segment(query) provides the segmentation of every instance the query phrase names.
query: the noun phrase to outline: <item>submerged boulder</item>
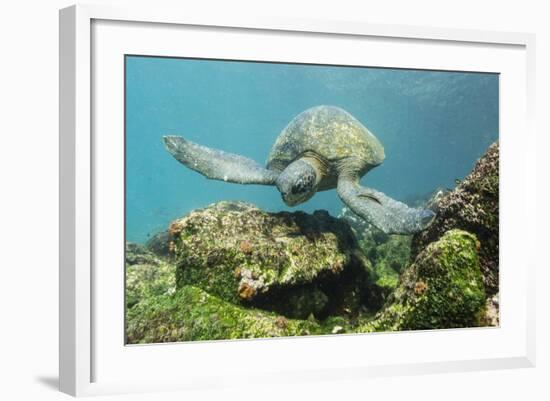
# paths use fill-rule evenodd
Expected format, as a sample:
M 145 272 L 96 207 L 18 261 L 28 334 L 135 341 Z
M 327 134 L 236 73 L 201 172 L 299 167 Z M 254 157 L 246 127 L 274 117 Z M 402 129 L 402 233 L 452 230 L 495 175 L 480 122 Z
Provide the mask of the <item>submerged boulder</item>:
M 176 288 L 175 281 L 175 266 L 167 262 L 151 252 L 146 247 L 142 245 L 130 243 L 126 243 L 125 256 L 126 282 L 126 307 L 130 308 L 142 300 L 155 296 L 173 294 Z
M 395 288 L 400 272 L 410 263 L 411 235 L 397 235 L 387 234 L 353 212 L 349 208 L 344 207 L 338 217 L 349 224 L 358 240 L 359 246 L 373 267 L 376 283 L 387 293 Z M 421 207 L 426 207 L 422 203 Z
M 369 296 L 371 267 L 359 248 L 349 225 L 323 211 L 317 211 L 312 214 L 301 212 L 289 212 L 269 213 L 243 202 L 221 202 L 196 210 L 171 224 L 169 231 L 172 237 L 172 248 L 177 266 L 176 276 L 178 289 L 190 285 L 196 286 L 221 299 L 239 305 L 254 305 L 293 317 L 306 318 L 310 313 L 319 316 L 336 313 L 347 310 L 351 313 L 358 309 L 362 300 Z
M 216 340 L 306 335 L 319 333 L 321 327 L 313 321 L 289 319 L 271 312 L 239 306 L 211 295 L 199 288 L 191 286 L 183 286 L 175 294 L 150 297 L 136 305 L 128 311 L 127 327 L 127 344 L 172 342 L 204 340 Z
M 149 251 L 162 258 L 168 258 L 169 260 L 170 254 L 170 233 L 167 231 L 162 231 L 152 236 L 146 243 L 145 246 Z
M 469 327 L 483 325 L 481 319 L 485 312 L 485 291 L 478 256 L 479 243 L 474 235 L 461 230 L 449 230 L 439 240 L 428 245 L 405 270 L 400 277 L 398 286 L 390 296 L 386 305 L 371 321 L 359 328 L 359 332 Z
M 499 280 L 499 149 L 499 145 L 497 141 L 490 146 L 485 154 L 476 164 L 472 172 L 452 191 L 448 193 L 442 193 L 434 206 L 437 211 L 437 216 L 428 229 L 415 235 L 412 240 L 411 261 L 429 244 L 439 239 L 448 231 L 452 229 L 461 229 L 475 234 L 480 243 L 479 258 L 486 290 L 489 296 L 498 293 Z
M 389 235 L 383 242 L 379 243 L 373 241 L 372 237 L 365 236 L 359 243 L 365 254 L 373 266 L 375 281 L 378 287 L 382 289 L 385 296 L 395 289 L 398 283 L 399 276 L 405 267 L 409 265 L 410 253 L 411 236 L 397 235 Z
M 390 293 L 394 290 L 397 285 L 400 273 L 410 263 L 410 252 L 412 235 L 388 235 L 357 215 L 348 208 L 344 207 L 338 217 L 347 222 L 351 227 L 355 235 L 358 240 L 359 246 L 373 267 L 373 279 L 377 290 L 382 298 L 378 304 Z
M 411 237 L 387 235 L 344 209 L 340 219 L 331 217 L 326 211 L 270 213 L 244 202 L 221 202 L 191 212 L 171 224 L 168 230 L 155 236 L 146 245 L 126 244 L 126 265 L 127 337 L 129 343 L 142 343 L 347 333 L 484 326 L 499 325 L 498 268 L 498 179 L 498 143 L 494 143 L 477 163 L 472 173 L 451 192 L 437 191 L 429 206 L 438 214 L 430 228 Z
M 499 295 L 498 293 L 492 296 L 491 296 L 486 299 L 485 309 L 484 313 L 480 315 L 479 321 L 481 326 L 492 326 L 496 327 L 500 325 L 499 306 Z

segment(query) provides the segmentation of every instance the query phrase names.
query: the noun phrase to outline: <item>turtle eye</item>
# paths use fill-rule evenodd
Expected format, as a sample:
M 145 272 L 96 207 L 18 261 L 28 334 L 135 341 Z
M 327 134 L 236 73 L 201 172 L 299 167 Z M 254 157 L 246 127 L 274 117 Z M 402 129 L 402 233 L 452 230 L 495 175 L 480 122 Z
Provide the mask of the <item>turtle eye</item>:
M 297 194 L 303 192 L 304 188 L 303 184 L 300 182 L 298 183 L 293 185 L 291 189 L 291 193 L 293 194 Z

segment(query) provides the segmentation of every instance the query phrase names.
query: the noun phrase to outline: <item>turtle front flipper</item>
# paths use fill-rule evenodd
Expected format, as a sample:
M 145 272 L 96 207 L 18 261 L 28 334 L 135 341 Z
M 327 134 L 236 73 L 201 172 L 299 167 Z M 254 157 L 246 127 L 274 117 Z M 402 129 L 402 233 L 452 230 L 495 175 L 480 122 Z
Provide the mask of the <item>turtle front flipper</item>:
M 409 235 L 420 231 L 428 227 L 435 217 L 435 213 L 427 209 L 419 209 L 411 208 L 405 204 L 395 200 L 378 191 L 360 186 L 358 178 L 354 178 L 340 177 L 337 188 L 339 196 L 349 207 L 354 212 L 387 234 L 402 234 Z
M 189 168 L 200 173 L 210 179 L 242 184 L 274 185 L 278 173 L 267 169 L 263 167 L 253 160 L 234 154 L 196 144 L 185 139 L 179 136 L 163 136 L 165 147 L 174 158 Z

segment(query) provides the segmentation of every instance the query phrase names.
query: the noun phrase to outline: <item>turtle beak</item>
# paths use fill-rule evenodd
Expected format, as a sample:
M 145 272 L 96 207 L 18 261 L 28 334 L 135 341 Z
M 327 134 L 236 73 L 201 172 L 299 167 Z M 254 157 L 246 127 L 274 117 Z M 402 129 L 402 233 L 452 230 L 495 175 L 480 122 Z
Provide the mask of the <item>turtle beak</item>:
M 283 193 L 281 195 L 283 200 L 286 205 L 292 207 L 299 203 L 297 200 L 293 199 L 288 197 L 287 194 Z

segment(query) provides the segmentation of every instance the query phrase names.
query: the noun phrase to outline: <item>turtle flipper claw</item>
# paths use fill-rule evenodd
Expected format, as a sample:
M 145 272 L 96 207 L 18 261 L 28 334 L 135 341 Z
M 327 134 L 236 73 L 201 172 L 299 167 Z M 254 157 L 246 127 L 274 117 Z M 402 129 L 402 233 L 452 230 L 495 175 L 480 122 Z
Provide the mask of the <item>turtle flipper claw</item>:
M 428 209 L 422 209 L 424 210 L 419 210 L 420 224 L 426 228 L 432 223 L 432 221 L 435 219 L 436 215 L 432 210 Z
M 401 234 L 410 235 L 423 230 L 429 226 L 435 217 L 435 213 L 427 209 L 418 209 L 412 208 L 401 202 L 397 201 L 378 191 L 368 188 L 361 187 L 357 180 L 342 178 L 338 182 L 338 193 L 341 198 L 350 208 L 354 212 L 387 234 Z

